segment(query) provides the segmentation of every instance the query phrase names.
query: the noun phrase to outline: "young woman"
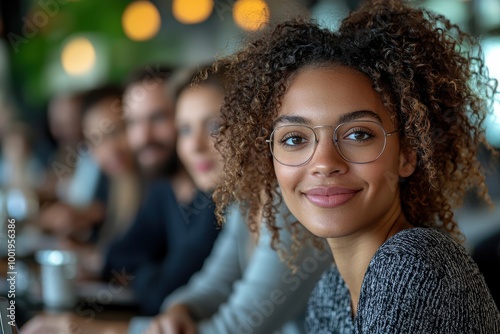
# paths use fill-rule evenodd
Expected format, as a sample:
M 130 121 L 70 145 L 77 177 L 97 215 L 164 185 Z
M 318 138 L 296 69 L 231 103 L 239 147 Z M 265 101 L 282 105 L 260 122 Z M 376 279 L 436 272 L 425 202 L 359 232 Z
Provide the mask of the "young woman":
M 461 202 L 465 192 L 476 185 L 483 198 L 488 199 L 476 153 L 479 144 L 487 145 L 480 127 L 490 99 L 496 90 L 496 83 L 489 79 L 481 60 L 472 53 L 471 39 L 443 17 L 422 10 L 410 8 L 401 1 L 373 1 L 367 3 L 344 20 L 338 32 L 320 29 L 315 23 L 297 20 L 282 23 L 247 46 L 235 55 L 217 62 L 214 67 L 229 67 L 230 87 L 223 106 L 219 146 L 227 161 L 223 176 L 215 195 L 219 215 L 234 199 L 250 207 L 250 217 L 258 218 L 255 208 L 261 208 L 272 231 L 274 227 L 275 197 L 282 197 L 295 217 L 312 233 L 327 240 L 333 254 L 334 264 L 323 276 L 309 300 L 307 330 L 313 333 L 500 333 L 500 315 L 476 265 L 458 242 L 461 237 L 452 209 Z

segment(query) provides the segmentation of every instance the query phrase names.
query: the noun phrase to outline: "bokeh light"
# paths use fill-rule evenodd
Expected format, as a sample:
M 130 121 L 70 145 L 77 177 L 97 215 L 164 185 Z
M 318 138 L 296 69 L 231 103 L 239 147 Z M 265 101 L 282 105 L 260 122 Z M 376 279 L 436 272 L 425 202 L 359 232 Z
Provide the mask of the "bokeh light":
M 81 37 L 73 39 L 66 44 L 62 50 L 61 59 L 63 69 L 69 74 L 75 76 L 86 74 L 92 70 L 96 62 L 96 52 L 92 43 L 87 38 Z
M 267 4 L 264 0 L 239 0 L 234 4 L 233 11 L 233 17 L 238 26 L 245 30 L 250 31 L 255 31 L 260 29 L 269 22 L 270 13 L 269 8 Z
M 200 23 L 206 20 L 211 14 L 213 10 L 214 6 L 214 0 L 173 0 L 172 9 L 175 19 L 184 24 L 195 24 Z
M 138 1 L 134 1 L 127 6 L 122 17 L 122 23 L 123 29 L 127 37 L 135 41 L 143 41 L 151 39 L 158 33 L 161 24 L 161 20 L 159 12 L 155 5 L 149 1 L 142 0 Z

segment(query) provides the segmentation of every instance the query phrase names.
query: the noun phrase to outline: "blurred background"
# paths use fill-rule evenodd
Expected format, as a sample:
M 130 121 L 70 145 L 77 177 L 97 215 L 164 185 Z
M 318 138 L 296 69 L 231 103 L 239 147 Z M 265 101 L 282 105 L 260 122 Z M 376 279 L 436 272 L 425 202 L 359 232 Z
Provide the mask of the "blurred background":
M 47 168 L 56 145 L 53 131 L 49 131 L 47 111 L 51 97 L 84 91 L 105 83 L 121 83 L 130 71 L 146 64 L 167 64 L 180 67 L 209 62 L 215 57 L 233 52 L 247 35 L 273 21 L 296 15 L 310 15 L 334 30 L 340 20 L 359 5 L 360 0 L 139 0 L 132 1 L 64 0 L 27 0 L 9 1 L 1 0 L 0 8 L 0 136 L 4 137 L 13 120 L 24 122 L 33 146 L 33 156 L 39 169 Z M 415 0 L 416 4 L 443 14 L 463 29 L 480 38 L 489 70 L 493 76 L 500 78 L 500 0 Z M 495 147 L 500 147 L 500 104 L 497 102 L 486 123 L 488 139 Z M 498 164 L 494 164 L 488 179 L 491 194 L 496 201 L 499 196 Z M 472 227 L 464 226 L 464 230 L 474 240 L 497 225 L 485 222 L 484 229 L 476 228 L 476 222 Z M 466 218 L 471 214 L 478 220 L 473 198 L 468 210 L 458 212 Z M 481 217 L 493 217 L 498 221 L 498 211 L 486 211 L 481 207 Z

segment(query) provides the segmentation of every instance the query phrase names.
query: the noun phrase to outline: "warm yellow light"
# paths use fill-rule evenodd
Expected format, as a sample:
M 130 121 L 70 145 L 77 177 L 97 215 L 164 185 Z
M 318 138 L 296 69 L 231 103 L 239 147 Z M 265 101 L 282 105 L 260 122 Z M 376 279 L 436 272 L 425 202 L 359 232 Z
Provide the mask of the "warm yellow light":
M 194 24 L 199 23 L 205 21 L 209 17 L 213 10 L 214 6 L 214 0 L 174 0 L 172 6 L 173 14 L 176 19 L 180 22 L 186 24 Z
M 150 39 L 156 35 L 160 28 L 161 20 L 159 12 L 157 8 L 151 2 L 143 0 L 138 1 L 134 1 L 127 6 L 122 17 L 122 26 L 127 37 L 135 41 L 144 41 Z
M 63 68 L 68 74 L 76 76 L 85 74 L 92 70 L 96 62 L 96 54 L 95 49 L 91 42 L 87 38 L 79 37 L 81 38 L 76 38 L 67 43 L 64 47 L 61 56 L 61 60 Z
M 239 0 L 234 4 L 233 13 L 233 17 L 235 21 L 242 29 L 246 30 L 253 31 L 261 29 L 264 25 L 268 23 L 269 19 L 269 8 L 267 4 L 264 0 Z

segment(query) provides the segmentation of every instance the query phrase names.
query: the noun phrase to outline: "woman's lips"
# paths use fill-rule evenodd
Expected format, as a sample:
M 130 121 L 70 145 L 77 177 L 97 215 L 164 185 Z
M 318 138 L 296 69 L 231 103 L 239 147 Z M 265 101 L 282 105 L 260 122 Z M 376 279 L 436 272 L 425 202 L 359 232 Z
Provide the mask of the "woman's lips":
M 340 187 L 319 187 L 317 188 L 313 188 L 308 190 L 303 193 L 308 200 L 313 204 L 320 207 L 325 208 L 333 208 L 341 205 L 347 202 L 353 198 L 361 189 L 355 189 Z
M 194 168 L 197 172 L 204 173 L 211 171 L 213 169 L 214 163 L 209 161 L 205 161 L 203 162 L 199 162 L 194 164 Z

